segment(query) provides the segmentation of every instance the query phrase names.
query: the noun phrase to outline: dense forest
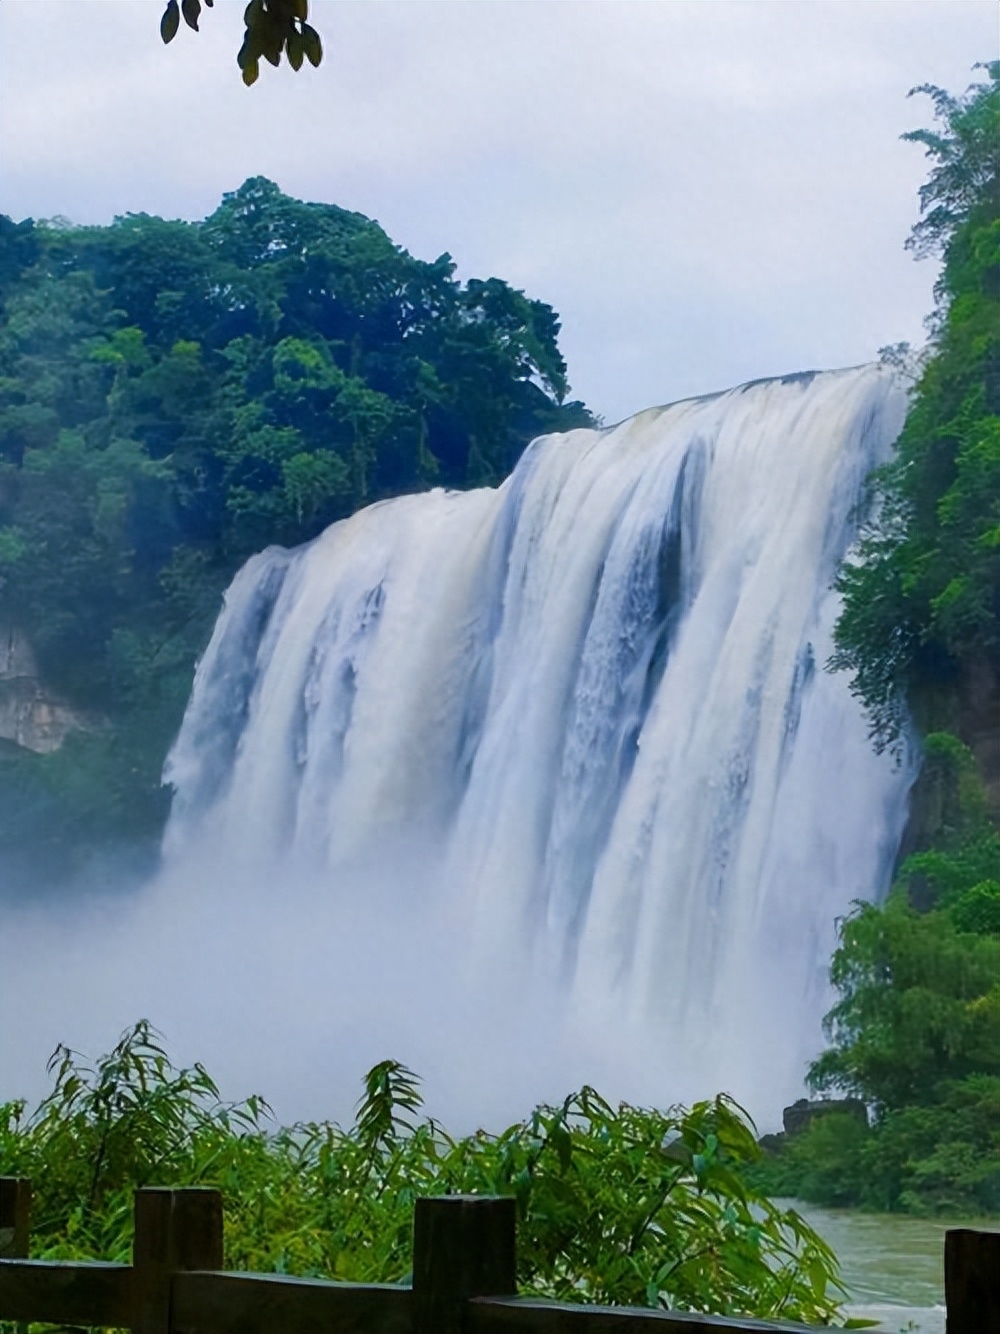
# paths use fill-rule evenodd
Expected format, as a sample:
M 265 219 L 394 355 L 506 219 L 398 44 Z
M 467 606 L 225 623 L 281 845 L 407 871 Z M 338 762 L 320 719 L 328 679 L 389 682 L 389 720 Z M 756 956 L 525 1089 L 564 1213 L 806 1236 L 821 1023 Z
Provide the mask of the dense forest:
M 863 1098 L 873 1116 L 871 1127 L 845 1112 L 816 1120 L 765 1173 L 772 1186 L 819 1202 L 927 1212 L 1000 1212 L 1000 623 L 1000 186 L 998 182 L 1000 63 L 960 98 L 929 86 L 939 127 L 906 136 L 924 146 L 934 166 L 921 193 L 922 215 L 909 244 L 918 256 L 939 253 L 944 259 L 928 343 L 895 459 L 872 479 L 873 509 L 859 548 L 840 574 L 844 600 L 833 667 L 850 671 L 878 747 L 918 744 L 923 754 L 903 856 L 892 892 L 884 906 L 862 905 L 843 923 L 831 973 L 840 998 L 826 1021 L 831 1044 L 810 1069 L 810 1082 L 817 1091 L 843 1091 Z
M 246 556 L 270 543 L 299 544 L 368 502 L 433 486 L 459 488 L 500 482 L 532 437 L 592 421 L 582 404 L 569 401 L 555 312 L 495 278 L 458 282 L 449 255 L 424 263 L 395 245 L 375 222 L 336 207 L 295 201 L 265 179 L 252 179 L 200 224 L 130 214 L 106 228 L 0 219 L 0 630 L 21 660 L 6 672 L 15 682 L 37 668 L 47 704 L 76 724 L 52 754 L 0 741 L 0 857 L 7 885 L 52 883 L 83 869 L 100 849 L 154 851 L 167 808 L 159 775 L 225 587 Z

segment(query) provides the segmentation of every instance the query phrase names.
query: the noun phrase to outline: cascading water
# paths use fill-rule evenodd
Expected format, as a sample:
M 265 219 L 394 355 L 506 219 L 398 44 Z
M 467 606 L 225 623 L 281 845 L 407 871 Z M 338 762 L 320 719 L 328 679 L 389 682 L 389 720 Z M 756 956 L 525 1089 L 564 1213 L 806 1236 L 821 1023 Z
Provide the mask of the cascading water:
M 885 890 L 904 821 L 910 771 L 874 754 L 845 678 L 824 671 L 838 604 L 830 583 L 855 531 L 854 511 L 868 470 L 887 456 L 905 413 L 905 393 L 885 369 L 870 367 L 765 382 L 643 413 L 614 428 L 538 439 L 498 490 L 415 495 L 371 506 L 294 552 L 273 547 L 250 560 L 231 585 L 165 774 L 177 793 L 164 847 L 172 869 L 206 860 L 286 886 L 307 876 L 346 911 L 378 880 L 400 912 L 430 915 L 448 940 L 447 965 L 471 994 L 483 977 L 506 977 L 513 990 L 540 982 L 545 1005 L 560 1008 L 561 1022 L 634 1050 L 663 1070 L 658 1089 L 676 1097 L 728 1088 L 759 1103 L 797 1094 L 805 1062 L 818 1048 L 837 915 Z M 351 947 L 379 959 L 378 928 Z

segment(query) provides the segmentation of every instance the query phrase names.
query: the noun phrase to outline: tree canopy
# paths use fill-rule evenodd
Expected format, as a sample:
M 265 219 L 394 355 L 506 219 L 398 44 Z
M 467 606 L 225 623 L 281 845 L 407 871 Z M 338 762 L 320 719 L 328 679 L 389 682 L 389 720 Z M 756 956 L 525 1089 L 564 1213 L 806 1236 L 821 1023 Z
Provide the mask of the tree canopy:
M 5 757 L 18 773 L 2 822 L 19 841 L 26 823 L 56 828 L 44 784 L 65 790 L 75 752 L 86 748 L 93 764 L 102 746 L 101 783 L 82 784 L 78 827 L 101 822 L 120 804 L 121 819 L 156 828 L 164 812 L 158 772 L 189 690 L 192 665 L 208 636 L 223 588 L 246 556 L 270 543 L 298 544 L 370 501 L 435 485 L 457 488 L 500 482 L 534 435 L 591 422 L 583 405 L 569 401 L 556 312 L 495 277 L 458 282 L 450 255 L 422 262 L 393 243 L 378 224 L 354 212 L 288 198 L 268 180 L 254 178 L 226 197 L 211 216 L 197 224 L 129 214 L 107 228 L 0 222 L 0 624 L 19 626 L 32 642 L 45 680 L 81 708 L 112 723 L 25 771 L 25 756 Z

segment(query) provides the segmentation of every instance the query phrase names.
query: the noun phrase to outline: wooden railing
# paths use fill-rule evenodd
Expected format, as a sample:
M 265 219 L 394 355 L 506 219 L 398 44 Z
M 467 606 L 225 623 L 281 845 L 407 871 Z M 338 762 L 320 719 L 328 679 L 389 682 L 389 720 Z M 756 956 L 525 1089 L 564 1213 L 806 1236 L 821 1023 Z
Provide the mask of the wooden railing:
M 223 1271 L 223 1198 L 212 1189 L 144 1189 L 136 1192 L 132 1265 L 29 1260 L 31 1183 L 24 1179 L 2 1178 L 0 1190 L 0 1321 L 127 1328 L 138 1334 L 764 1334 L 792 1334 L 807 1327 L 780 1322 L 624 1308 L 573 1305 L 518 1297 L 515 1274 L 515 1200 L 462 1195 L 416 1201 L 412 1285 L 365 1285 Z M 1000 1233 L 957 1229 L 946 1232 L 944 1257 L 947 1301 L 947 1334 L 1000 1334 Z

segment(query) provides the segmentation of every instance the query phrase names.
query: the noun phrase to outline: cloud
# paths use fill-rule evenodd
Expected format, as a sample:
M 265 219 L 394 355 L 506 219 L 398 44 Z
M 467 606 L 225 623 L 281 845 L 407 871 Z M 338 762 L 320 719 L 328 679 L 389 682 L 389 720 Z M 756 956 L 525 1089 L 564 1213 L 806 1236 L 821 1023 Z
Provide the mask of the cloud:
M 255 89 L 244 89 L 234 64 L 242 6 L 225 0 L 167 49 L 158 42 L 156 0 L 5 0 L 0 14 L 3 208 L 14 214 L 105 221 L 126 210 L 201 217 L 249 174 L 268 174 L 295 195 L 334 202 L 378 218 L 397 242 L 425 258 L 449 249 L 464 275 L 499 274 L 560 310 L 574 390 L 611 420 L 653 403 L 796 367 L 857 363 L 899 338 L 919 341 L 935 272 L 902 252 L 926 166 L 917 147 L 899 142 L 899 133 L 930 118 L 927 103 L 906 102 L 907 89 L 925 80 L 960 89 L 996 44 L 991 0 L 921 0 L 640 3 L 577 0 L 313 3 L 328 54 L 319 71 L 265 70 Z

